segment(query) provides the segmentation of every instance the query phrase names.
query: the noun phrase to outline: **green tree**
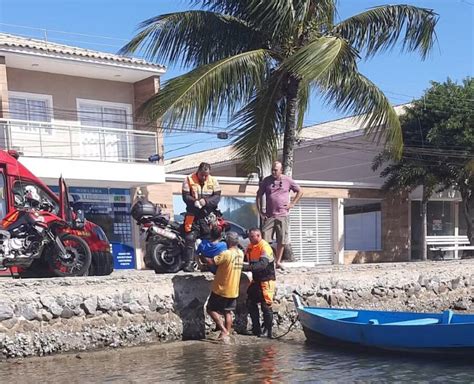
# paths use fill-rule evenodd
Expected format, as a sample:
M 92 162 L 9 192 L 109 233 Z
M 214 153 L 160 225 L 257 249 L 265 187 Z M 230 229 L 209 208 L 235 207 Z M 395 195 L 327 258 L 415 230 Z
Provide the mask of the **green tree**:
M 426 93 L 423 99 L 416 104 L 416 118 L 422 126 L 430 127 L 427 139 L 429 144 L 433 148 L 422 148 L 425 152 L 428 151 L 432 157 L 440 158 L 443 172 L 448 175 L 444 178 L 444 185 L 450 186 L 459 191 L 462 199 L 462 213 L 467 224 L 467 235 L 471 244 L 474 244 L 474 112 L 474 79 L 468 76 L 460 85 L 449 79 L 443 83 L 433 82 L 431 87 Z
M 449 80 L 442 84 L 433 82 L 431 88 L 426 91 L 422 99 L 415 101 L 408 107 L 401 119 L 401 124 L 405 146 L 400 160 L 394 162 L 392 154 L 388 151 L 384 151 L 374 159 L 373 167 L 374 171 L 389 162 L 380 175 L 385 178 L 383 189 L 397 191 L 403 190 L 410 191 L 419 186 L 423 187 L 422 202 L 422 227 L 423 260 L 427 256 L 426 237 L 427 230 L 426 215 L 427 203 L 433 192 L 453 188 L 460 192 L 462 199 L 462 211 L 467 224 L 467 234 L 472 245 L 473 239 L 474 173 L 474 111 L 471 106 L 474 99 L 474 82 L 472 78 L 468 78 L 460 85 Z
M 226 114 L 236 134 L 235 145 L 239 153 L 248 164 L 264 165 L 274 158 L 283 133 L 283 163 L 286 174 L 291 174 L 293 166 L 293 150 L 298 133 L 301 128 L 311 92 L 319 92 L 325 101 L 340 111 L 363 115 L 362 121 L 369 131 L 382 135 L 400 153 L 403 144 L 398 117 L 383 92 L 358 70 L 357 62 L 361 57 L 368 58 L 399 45 L 404 51 L 418 51 L 424 59 L 432 47 L 437 16 L 432 10 L 406 5 L 391 5 L 375 7 L 342 21 L 336 21 L 337 0 L 196 0 L 189 2 L 203 9 L 161 15 L 144 21 L 139 27 L 139 32 L 120 52 L 128 54 L 140 51 L 149 60 L 181 65 L 195 69 L 167 82 L 158 94 L 145 103 L 143 111 L 151 120 L 162 119 L 166 127 L 171 129 L 177 124 L 193 125 L 197 128 Z

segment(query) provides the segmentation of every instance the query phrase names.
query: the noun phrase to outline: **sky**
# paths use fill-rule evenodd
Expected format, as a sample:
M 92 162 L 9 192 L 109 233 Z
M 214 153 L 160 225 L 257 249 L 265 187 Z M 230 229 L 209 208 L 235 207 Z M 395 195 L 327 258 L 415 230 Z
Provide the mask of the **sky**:
M 406 0 L 402 1 L 366 0 L 340 0 L 338 11 L 341 20 L 377 5 L 404 3 L 432 9 L 439 14 L 439 22 L 436 29 L 437 42 L 430 56 L 423 62 L 416 53 L 401 53 L 399 49 L 380 54 L 368 61 L 361 61 L 359 65 L 360 71 L 381 88 L 393 104 L 403 104 L 421 96 L 430 85 L 430 81 L 444 82 L 448 77 L 458 82 L 467 76 L 472 76 L 474 67 L 474 0 Z M 147 18 L 162 14 L 181 11 L 189 9 L 190 2 L 184 0 L 0 0 L 0 31 L 33 37 L 42 38 L 46 35 L 49 40 L 70 45 L 110 52 L 115 52 L 133 36 L 139 23 Z M 215 147 L 232 144 L 229 140 L 218 140 L 215 134 L 183 133 L 176 132 L 165 135 L 165 158 L 170 158 Z M 322 105 L 317 95 L 313 95 L 305 120 L 305 126 L 343 117 L 340 113 Z M 163 80 L 174 77 L 190 69 L 169 66 Z M 202 128 L 202 130 L 216 130 L 216 125 L 225 129 L 225 121 Z

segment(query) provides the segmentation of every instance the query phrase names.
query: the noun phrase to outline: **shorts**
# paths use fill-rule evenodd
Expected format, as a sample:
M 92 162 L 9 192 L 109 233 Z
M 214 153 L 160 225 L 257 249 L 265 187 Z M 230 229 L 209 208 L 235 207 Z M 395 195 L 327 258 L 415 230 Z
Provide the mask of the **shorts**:
M 207 304 L 207 310 L 210 311 L 222 313 L 226 312 L 235 311 L 237 302 L 237 298 L 228 298 L 218 295 L 213 292 L 212 291 Z
M 278 244 L 285 245 L 289 243 L 288 227 L 289 223 L 289 216 L 282 216 L 280 217 L 270 218 L 266 218 L 262 228 L 263 237 L 268 243 L 272 240 L 274 233 Z
M 268 306 L 272 305 L 275 292 L 275 280 L 268 280 L 270 281 L 258 282 L 252 281 L 247 290 L 248 299 L 255 302 L 260 303 L 265 302 Z

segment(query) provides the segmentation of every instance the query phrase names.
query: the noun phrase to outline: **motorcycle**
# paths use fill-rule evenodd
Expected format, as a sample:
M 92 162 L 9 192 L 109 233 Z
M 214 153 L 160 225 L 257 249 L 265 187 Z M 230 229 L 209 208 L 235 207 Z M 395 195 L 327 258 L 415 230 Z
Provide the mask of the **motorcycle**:
M 0 265 L 6 268 L 15 267 L 25 270 L 33 266 L 45 269 L 57 276 L 80 276 L 86 274 L 91 264 L 91 252 L 86 242 L 82 238 L 67 232 L 71 229 L 67 222 L 53 212 L 53 206 L 47 201 L 39 202 L 39 195 L 32 189 L 26 191 L 25 198 L 28 203 L 21 207 L 17 207 L 1 220 L 0 235 Z
M 184 224 L 171 221 L 168 214 L 163 214 L 160 207 L 142 198 L 132 206 L 131 213 L 132 216 L 140 227 L 140 232 L 145 235 L 145 240 L 146 248 L 144 260 L 147 267 L 155 270 L 156 273 L 175 273 L 182 269 L 184 263 L 183 258 L 185 250 L 185 241 Z M 209 226 L 214 225 L 225 227 L 225 222 L 222 218 L 219 212 L 208 212 L 204 220 Z

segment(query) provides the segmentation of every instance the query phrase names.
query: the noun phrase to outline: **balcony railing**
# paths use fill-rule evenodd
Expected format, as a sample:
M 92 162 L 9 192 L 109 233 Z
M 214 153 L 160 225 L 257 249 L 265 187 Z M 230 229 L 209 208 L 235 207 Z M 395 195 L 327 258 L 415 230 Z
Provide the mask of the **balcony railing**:
M 64 159 L 76 159 L 98 161 L 125 162 L 146 162 L 149 156 L 158 152 L 158 134 L 153 132 L 80 125 L 80 123 L 63 124 L 52 122 L 42 122 L 8 119 L 0 119 L 0 147 L 8 149 L 14 149 L 22 152 L 24 156 L 57 158 Z

